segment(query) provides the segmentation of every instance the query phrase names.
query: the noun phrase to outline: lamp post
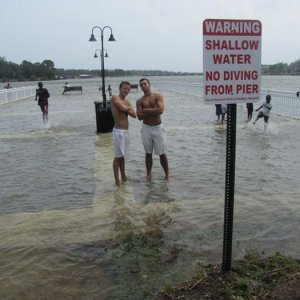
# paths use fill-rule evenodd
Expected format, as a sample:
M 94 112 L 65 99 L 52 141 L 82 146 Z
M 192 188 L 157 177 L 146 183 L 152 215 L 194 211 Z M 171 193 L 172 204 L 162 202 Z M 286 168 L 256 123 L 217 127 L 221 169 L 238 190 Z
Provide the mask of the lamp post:
M 92 29 L 92 33 L 90 38 L 89 41 L 93 41 L 91 42 L 97 41 L 93 33 L 96 28 L 100 29 L 101 33 L 101 49 L 100 53 L 101 59 L 101 67 L 102 85 L 102 91 L 103 103 L 103 107 L 106 108 L 106 98 L 105 79 L 104 58 L 104 49 L 103 45 L 104 31 L 106 28 L 110 29 L 110 31 L 111 33 L 109 38 L 108 41 L 115 41 L 115 39 L 112 32 L 112 28 L 109 26 L 105 26 L 102 28 L 98 26 L 94 26 Z M 106 54 L 107 56 L 107 51 Z
M 106 29 L 110 29 L 110 36 L 108 40 L 109 41 L 115 41 L 115 39 L 112 32 L 112 28 L 109 26 L 105 26 L 102 28 L 98 26 L 93 26 L 92 31 L 89 41 L 93 41 L 92 42 L 96 41 L 96 39 L 94 35 L 94 29 L 99 29 L 101 33 L 101 49 L 96 49 L 95 53 L 94 57 L 98 57 L 96 52 L 99 51 L 100 52 L 101 66 L 102 88 L 102 92 L 103 104 L 101 108 L 99 101 L 93 103 L 95 103 L 96 117 L 97 128 L 97 132 L 103 132 L 101 133 L 111 132 L 114 125 L 114 121 L 112 115 L 111 110 L 108 106 L 107 108 L 105 81 L 104 57 L 104 50 L 105 52 L 105 57 L 108 57 L 107 51 L 104 49 L 103 44 L 104 30 Z
M 99 52 L 100 58 L 100 62 L 101 72 L 103 68 L 104 70 L 104 67 L 102 67 L 102 50 L 100 49 L 96 49 L 95 51 L 94 58 L 98 58 L 97 52 Z M 104 57 L 106 58 L 110 57 L 109 56 L 106 49 L 103 49 L 103 50 L 105 53 Z M 102 95 L 103 97 L 103 93 L 102 88 L 101 86 Z M 103 86 L 103 81 L 102 84 Z M 102 72 L 101 73 L 102 76 Z M 104 80 L 105 82 L 105 79 Z M 100 91 L 100 88 L 99 89 Z M 106 93 L 105 94 L 106 96 Z

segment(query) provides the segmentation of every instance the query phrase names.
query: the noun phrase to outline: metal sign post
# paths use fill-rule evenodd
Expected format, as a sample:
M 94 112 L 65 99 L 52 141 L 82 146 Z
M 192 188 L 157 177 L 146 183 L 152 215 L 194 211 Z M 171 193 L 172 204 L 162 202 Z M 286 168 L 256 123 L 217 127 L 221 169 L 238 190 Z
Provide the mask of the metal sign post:
M 236 104 L 227 104 L 227 128 L 226 151 L 226 159 L 225 182 L 225 194 L 224 217 L 224 224 L 223 247 L 223 258 L 222 271 L 229 271 L 231 267 L 232 247 L 233 222 L 234 204 L 234 197 L 235 175 L 235 165 L 236 143 Z

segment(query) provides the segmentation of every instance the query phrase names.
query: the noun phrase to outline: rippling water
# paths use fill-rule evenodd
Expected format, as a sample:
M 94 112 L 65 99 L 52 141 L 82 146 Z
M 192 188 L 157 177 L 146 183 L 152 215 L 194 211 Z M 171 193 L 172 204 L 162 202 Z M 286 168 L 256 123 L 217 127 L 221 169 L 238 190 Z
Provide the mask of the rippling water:
M 2 170 L 0 197 L 0 299 L 41 299 L 41 295 L 46 299 L 152 299 L 156 290 L 165 288 L 170 284 L 188 277 L 198 261 L 206 263 L 221 263 L 222 256 L 225 170 L 226 126 L 215 124 L 215 108 L 202 103 L 201 80 L 197 77 L 151 77 L 153 89 L 163 94 L 166 107 L 163 118 L 167 132 L 168 156 L 172 180 L 165 182 L 158 158 L 154 157 L 153 178 L 150 182 L 145 180 L 144 152 L 140 139 L 140 121 L 130 119 L 131 154 L 126 166 L 130 182 L 118 189 L 114 185 L 112 166 L 113 155 L 111 133 L 96 135 L 94 103 L 100 96 L 97 79 L 81 81 L 83 92 L 61 95 L 63 83 L 44 82 L 51 94 L 49 107 L 50 127 L 44 129 L 40 112 L 33 98 L 5 105 L 0 107 L 0 165 Z M 300 121 L 277 116 L 271 112 L 269 129 L 265 133 L 260 120 L 255 126 L 246 124 L 246 110 L 240 106 L 237 115 L 236 173 L 233 248 L 233 260 L 242 257 L 248 249 L 270 254 L 276 251 L 299 258 L 300 173 L 298 153 L 300 146 Z M 297 85 L 297 77 L 262 77 L 262 89 L 293 90 Z M 107 82 L 116 91 L 121 78 L 108 78 Z M 142 92 L 132 92 L 129 97 L 133 105 Z M 130 78 L 131 83 L 137 83 L 139 78 Z

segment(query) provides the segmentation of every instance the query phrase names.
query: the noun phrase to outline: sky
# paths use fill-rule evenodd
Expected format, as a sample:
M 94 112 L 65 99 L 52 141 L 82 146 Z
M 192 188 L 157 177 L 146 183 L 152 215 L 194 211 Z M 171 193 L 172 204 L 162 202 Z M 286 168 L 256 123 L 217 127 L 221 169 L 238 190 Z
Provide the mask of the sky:
M 41 62 L 48 59 L 53 61 L 56 68 L 93 70 L 100 69 L 100 58 L 94 59 L 95 49 L 101 49 L 101 30 L 95 27 L 94 32 L 97 42 L 88 42 L 94 25 L 103 28 L 107 26 L 111 27 L 116 42 L 108 42 L 110 31 L 109 27 L 103 30 L 104 40 L 104 48 L 109 56 L 105 61 L 105 69 L 144 70 L 160 70 L 180 72 L 203 72 L 203 43 L 202 24 L 205 19 L 241 19 L 260 20 L 262 24 L 262 64 L 290 63 L 300 59 L 300 40 L 299 36 L 300 26 L 300 0 L 294 0 L 132 0 L 0 0 L 1 11 L 0 16 L 0 57 L 4 57 L 7 61 L 19 64 L 24 60 L 34 63 Z

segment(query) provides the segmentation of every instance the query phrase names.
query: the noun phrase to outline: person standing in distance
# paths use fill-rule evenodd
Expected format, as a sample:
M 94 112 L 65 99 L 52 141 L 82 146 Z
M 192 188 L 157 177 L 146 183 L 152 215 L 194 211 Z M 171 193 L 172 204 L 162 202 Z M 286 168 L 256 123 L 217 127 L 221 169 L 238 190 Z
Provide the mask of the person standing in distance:
M 44 124 L 45 126 L 48 122 L 48 98 L 51 96 L 46 88 L 43 88 L 43 83 L 39 81 L 38 86 L 39 87 L 36 91 L 36 94 L 35 101 L 39 100 L 38 101 L 38 105 L 39 105 L 42 112 L 42 115 Z
M 253 103 L 246 103 L 247 111 L 247 118 L 248 122 L 250 122 L 252 118 L 253 110 Z
M 125 170 L 125 159 L 128 155 L 129 145 L 129 136 L 128 127 L 129 129 L 128 115 L 136 119 L 136 114 L 132 107 L 130 103 L 126 98 L 130 90 L 131 84 L 126 81 L 121 81 L 119 88 L 119 95 L 112 95 L 110 103 L 111 105 L 111 109 L 114 120 L 113 137 L 114 152 L 115 156 L 113 162 L 113 169 L 115 180 L 115 184 L 119 187 L 121 182 L 126 182 L 127 178 Z M 121 181 L 119 177 L 119 172 L 121 176 Z
M 139 84 L 144 94 L 141 98 L 138 99 L 136 103 L 136 110 L 138 119 L 144 121 L 141 130 L 141 135 L 142 141 L 145 151 L 146 176 L 149 180 L 152 175 L 152 167 L 153 163 L 152 154 L 154 149 L 155 154 L 159 155 L 160 159 L 160 163 L 164 171 L 166 180 L 170 179 L 169 178 L 169 174 L 168 159 L 166 153 L 166 135 L 165 130 L 162 125 L 161 115 L 163 114 L 164 108 L 164 103 L 163 98 L 160 94 L 151 92 L 150 82 L 147 78 L 143 78 L 139 80 Z
M 112 90 L 111 85 L 108 85 L 107 91 L 108 91 L 110 99 L 112 96 Z

